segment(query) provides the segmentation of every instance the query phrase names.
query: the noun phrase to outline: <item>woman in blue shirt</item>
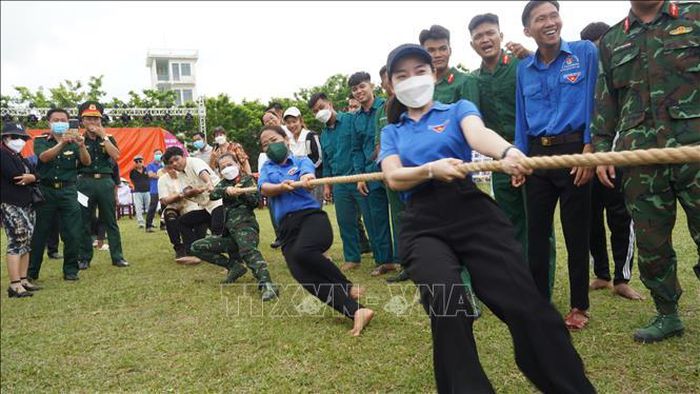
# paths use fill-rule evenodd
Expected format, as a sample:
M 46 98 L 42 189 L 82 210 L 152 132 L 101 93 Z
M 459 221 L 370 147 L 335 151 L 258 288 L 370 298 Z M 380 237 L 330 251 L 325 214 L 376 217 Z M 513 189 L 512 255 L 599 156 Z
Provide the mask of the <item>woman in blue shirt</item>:
M 460 273 L 465 265 L 469 272 L 475 293 L 495 315 L 507 324 L 513 338 L 517 365 L 542 392 L 595 392 L 585 375 L 582 362 L 571 343 L 569 334 L 559 314 L 538 291 L 523 259 L 521 246 L 516 240 L 512 225 L 493 200 L 477 188 L 460 165 L 471 160 L 472 147 L 485 155 L 501 159 L 506 172 L 514 176 L 515 183 L 520 183 L 527 170 L 519 162 L 524 155 L 483 124 L 479 112 L 472 103 L 464 100 L 448 106 L 432 100 L 435 78 L 430 54 L 418 45 L 406 44 L 395 48 L 388 56 L 387 73 L 396 96 L 388 105 L 388 125 L 382 130 L 379 160 L 389 188 L 400 191 L 406 204 L 399 241 L 401 261 L 407 265 L 406 271 L 419 288 L 424 306 L 431 320 L 434 354 L 434 367 L 438 392 L 494 392 L 480 364 L 472 331 L 473 314 Z
M 374 314 L 373 310 L 364 307 L 357 302 L 363 291 L 359 286 L 353 285 L 335 265 L 323 253 L 331 247 L 333 240 L 332 228 L 326 213 L 322 210 L 318 202 L 309 191 L 314 188 L 307 183 L 316 177 L 313 163 L 306 157 L 296 157 L 291 155 L 284 130 L 278 126 L 267 126 L 261 131 L 260 138 L 261 147 L 269 159 L 260 170 L 258 186 L 262 194 L 271 199 L 274 219 L 279 225 L 279 239 L 285 259 L 293 277 L 310 293 L 354 321 L 350 335 L 359 336 L 362 330 L 370 321 Z M 291 184 L 299 180 L 306 184 L 306 188 L 297 188 Z

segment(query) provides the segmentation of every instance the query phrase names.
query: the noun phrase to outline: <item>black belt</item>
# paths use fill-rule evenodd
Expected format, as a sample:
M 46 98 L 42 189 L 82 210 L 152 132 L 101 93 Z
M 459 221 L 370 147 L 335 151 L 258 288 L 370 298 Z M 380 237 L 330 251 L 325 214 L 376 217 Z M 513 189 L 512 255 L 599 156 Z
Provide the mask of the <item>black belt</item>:
M 579 131 L 568 133 L 568 134 L 552 136 L 536 137 L 531 137 L 530 142 L 546 147 L 564 144 L 566 143 L 581 142 L 583 141 L 583 132 Z
M 72 181 L 52 181 L 44 180 L 40 182 L 40 184 L 47 187 L 55 189 L 61 189 L 67 187 L 72 186 L 76 183 Z
M 81 173 L 83 174 L 79 174 L 80 178 L 89 178 L 98 179 L 111 177 L 112 176 L 111 172 L 110 174 L 94 173 L 93 173 Z

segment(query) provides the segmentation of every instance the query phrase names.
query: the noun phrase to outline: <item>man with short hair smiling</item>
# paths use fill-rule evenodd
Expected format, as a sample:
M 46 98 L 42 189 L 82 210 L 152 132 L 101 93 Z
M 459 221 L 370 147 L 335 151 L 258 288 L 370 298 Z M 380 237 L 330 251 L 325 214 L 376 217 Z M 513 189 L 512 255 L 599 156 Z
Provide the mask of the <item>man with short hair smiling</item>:
M 515 142 L 518 148 L 531 156 L 548 156 L 592 152 L 590 131 L 597 71 L 597 50 L 594 44 L 588 41 L 565 42 L 560 36 L 562 25 L 558 1 L 529 1 L 525 7 L 522 16 L 525 35 L 534 39 L 538 46 L 536 54 L 520 62 L 517 73 Z M 575 166 L 572 170 L 536 170 L 527 177 L 527 195 L 528 217 L 535 220 L 528 220 L 528 261 L 536 284 L 543 296 L 549 296 L 549 237 L 552 231 L 555 208 L 559 200 L 562 227 L 567 244 L 571 310 L 565 319 L 566 326 L 572 330 L 583 329 L 588 322 L 589 237 L 590 219 L 590 181 L 594 169 Z M 512 180 L 516 186 L 525 182 L 524 177 L 517 177 Z
M 426 50 L 431 55 L 435 69 L 437 81 L 435 85 L 433 99 L 446 104 L 451 104 L 456 102 L 461 99 L 466 99 L 472 102 L 480 108 L 477 80 L 473 77 L 453 67 L 449 67 L 449 61 L 452 53 L 450 43 L 450 34 L 449 30 L 439 25 L 433 25 L 428 29 L 422 30 L 419 35 L 419 42 Z
M 374 86 L 371 82 L 371 76 L 366 72 L 358 72 L 350 76 L 348 83 L 354 98 L 358 100 L 361 106 L 357 113 L 353 114 L 351 122 L 353 173 L 358 174 L 369 173 L 378 171 L 378 167 L 374 159 L 376 118 L 378 111 L 384 104 L 385 99 L 374 96 Z M 371 276 L 379 276 L 397 269 L 393 263 L 387 196 L 383 182 L 377 181 L 373 182 L 357 182 L 357 189 L 361 196 L 360 201 L 360 206 L 377 266 L 372 272 Z M 345 268 L 355 268 L 351 264 Z
M 510 42 L 506 44 L 507 48 L 521 49 L 516 54 L 502 49 L 503 34 L 500 30 L 498 15 L 489 13 L 475 16 L 470 22 L 468 27 L 471 37 L 470 45 L 482 59 L 481 66 L 472 73 L 478 80 L 478 86 L 480 109 L 485 125 L 513 144 L 515 136 L 515 97 L 517 68 L 520 61 L 519 55 L 529 56 L 527 50 L 523 50 L 521 45 Z M 510 176 L 495 171 L 491 175 L 491 185 L 493 196 L 515 227 L 516 238 L 521 242 L 526 260 L 528 253 L 527 220 L 526 209 L 525 186 L 513 187 Z M 553 286 L 556 263 L 556 251 L 553 233 L 550 237 L 550 264 L 549 283 L 550 293 Z

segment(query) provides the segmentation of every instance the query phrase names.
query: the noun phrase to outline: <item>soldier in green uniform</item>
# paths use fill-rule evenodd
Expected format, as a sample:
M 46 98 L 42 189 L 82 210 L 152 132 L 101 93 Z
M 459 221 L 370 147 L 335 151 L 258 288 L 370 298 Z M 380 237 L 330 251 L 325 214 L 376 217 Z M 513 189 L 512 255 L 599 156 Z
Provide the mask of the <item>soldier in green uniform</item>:
M 320 137 L 323 164 L 322 173 L 323 177 L 345 176 L 353 174 L 352 152 L 350 148 L 352 136 L 352 114 L 336 111 L 331 100 L 323 92 L 312 95 L 307 104 L 317 120 L 324 124 Z M 360 213 L 358 207 L 364 202 L 354 184 L 337 184 L 333 185 L 324 185 L 324 198 L 328 200 L 334 199 L 336 217 L 342 241 L 344 262 L 340 270 L 354 269 L 359 265 L 363 248 L 362 235 L 365 228 L 361 228 Z
M 260 198 L 259 193 L 240 193 L 237 188 L 255 187 L 256 183 L 252 176 L 241 172 L 235 157 L 230 153 L 225 153 L 216 160 L 223 179 L 216 185 L 208 197 L 213 200 L 223 199 L 225 211 L 225 233 L 221 236 L 214 235 L 194 242 L 191 247 L 191 253 L 201 259 L 223 267 L 229 270 L 228 275 L 224 283 L 232 283 L 246 272 L 245 268 L 236 257 L 240 256 L 258 281 L 258 285 L 262 293 L 262 300 L 267 301 L 273 299 L 277 296 L 276 287 L 272 282 L 266 262 L 258 249 L 259 239 L 259 225 L 255 217 L 254 210 L 257 206 Z M 221 253 L 228 253 L 227 257 Z
M 64 255 L 63 274 L 65 280 L 74 281 L 79 279 L 78 272 L 79 246 L 83 229 L 81 221 L 75 219 L 80 217 L 81 212 L 77 197 L 77 177 L 79 164 L 90 165 L 91 160 L 83 137 L 79 135 L 77 130 L 69 130 L 69 114 L 65 109 L 55 108 L 48 111 L 46 115 L 51 131 L 34 139 L 34 152 L 38 159 L 37 166 L 38 185 L 46 201 L 38 207 L 34 235 L 32 239 L 28 277 L 32 280 L 38 279 L 43 259 L 43 254 L 47 238 L 58 215 L 62 224 L 60 230 L 64 245 Z
M 392 235 L 392 245 L 394 252 L 395 263 L 399 264 L 398 255 L 398 240 L 400 221 L 400 213 L 404 210 L 404 205 L 400 198 L 399 193 L 389 188 L 385 188 L 389 205 L 389 212 Z M 372 158 L 376 160 L 380 149 L 381 131 L 388 123 L 386 111 L 386 103 L 382 107 L 378 109 L 376 117 L 375 136 L 375 153 Z M 381 81 L 381 86 L 386 94 L 388 99 L 391 99 L 394 95 L 392 88 L 387 76 L 386 65 L 383 65 L 379 72 Z M 387 278 L 388 283 L 399 282 L 409 280 L 409 277 L 405 270 L 401 270 L 398 274 Z
M 526 57 L 531 54 L 519 44 L 509 42 L 506 47 L 515 51 L 509 52 L 502 49 L 503 34 L 500 29 L 498 16 L 490 13 L 473 17 L 468 26 L 471 38 L 470 45 L 482 59 L 480 67 L 472 73 L 478 80 L 479 101 L 481 105 L 479 108 L 486 126 L 495 131 L 510 143 L 514 143 L 515 127 L 515 95 L 517 67 L 521 57 Z M 517 238 L 523 246 L 524 255 L 528 256 L 527 221 L 525 191 L 526 185 L 516 188 L 511 185 L 511 177 L 503 173 L 493 172 L 491 176 L 491 187 L 494 198 L 514 225 Z M 553 286 L 556 264 L 556 252 L 554 234 L 550 240 L 550 294 Z
M 449 67 L 449 62 L 451 54 L 450 39 L 450 34 L 449 30 L 439 25 L 434 25 L 427 29 L 422 30 L 419 36 L 420 45 L 424 47 L 431 55 L 435 69 L 437 79 L 434 90 L 433 99 L 446 104 L 450 104 L 454 103 L 460 99 L 466 99 L 472 102 L 480 109 L 477 79 L 469 74 L 463 72 L 454 67 Z
M 103 106 L 95 101 L 85 101 L 78 109 L 81 120 L 86 129 L 85 138 L 85 143 L 92 159 L 91 164 L 81 166 L 79 170 L 78 191 L 88 197 L 88 207 L 82 207 L 83 234 L 81 243 L 80 258 L 79 264 L 81 269 L 88 269 L 93 256 L 93 251 L 90 233 L 90 213 L 97 205 L 99 212 L 99 216 L 106 229 L 111 257 L 113 265 L 119 267 L 128 267 L 128 262 L 123 258 L 121 240 L 115 212 L 115 184 L 112 178 L 113 168 L 119 157 L 120 152 L 113 137 L 106 134 L 101 122 L 103 113 Z
M 631 10 L 626 18 L 609 29 L 600 42 L 600 69 L 596 95 L 596 111 L 591 130 L 596 151 L 629 150 L 697 145 L 700 141 L 700 96 L 697 91 L 700 83 L 700 3 L 678 4 L 667 1 L 631 1 Z M 688 228 L 700 254 L 700 162 L 674 165 L 654 165 L 625 168 L 622 182 L 626 206 L 633 219 L 638 249 L 638 263 L 641 280 L 650 291 L 656 305 L 657 315 L 652 322 L 634 333 L 634 340 L 641 342 L 657 342 L 683 333 L 684 328 L 678 314 L 678 301 L 682 292 L 677 276 L 677 259 L 670 239 L 676 219 L 677 201 L 687 213 Z M 599 166 L 596 171 L 601 183 L 613 188 L 614 167 Z M 700 278 L 700 261 L 694 268 Z
M 352 145 L 353 174 L 376 173 L 379 169 L 373 158 L 375 151 L 375 132 L 377 111 L 384 106 L 384 98 L 375 97 L 370 75 L 365 72 L 357 72 L 350 76 L 348 84 L 354 97 L 361 103 L 361 109 L 352 116 Z M 364 221 L 367 227 L 376 267 L 372 272 L 371 276 L 378 276 L 396 270 L 393 258 L 387 196 L 383 182 L 376 181 L 374 182 L 357 182 L 357 191 L 361 194 L 360 205 Z

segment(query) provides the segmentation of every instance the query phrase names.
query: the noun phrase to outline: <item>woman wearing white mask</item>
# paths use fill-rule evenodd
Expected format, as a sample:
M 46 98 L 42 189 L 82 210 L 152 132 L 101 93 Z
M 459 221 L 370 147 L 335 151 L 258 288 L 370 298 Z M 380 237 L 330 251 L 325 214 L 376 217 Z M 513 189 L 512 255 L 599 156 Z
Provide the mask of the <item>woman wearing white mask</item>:
M 7 296 L 20 298 L 32 296 L 31 291 L 40 289 L 32 285 L 27 281 L 27 273 L 29 261 L 30 242 L 32 237 L 35 224 L 35 211 L 32 205 L 32 185 L 37 180 L 33 166 L 22 156 L 21 152 L 30 137 L 20 124 L 7 123 L 3 126 L 2 135 L 2 143 L 0 147 L 0 188 L 2 220 L 7 237 L 7 265 L 10 282 Z
M 249 158 L 241 144 L 234 141 L 228 141 L 226 135 L 226 130 L 221 126 L 214 128 L 213 132 L 215 143 L 214 149 L 211 153 L 210 158 L 208 163 L 211 168 L 215 170 L 218 169 L 218 158 L 225 153 L 231 153 L 235 156 L 237 161 L 241 164 L 241 172 L 248 174 L 252 174 Z
M 295 156 L 304 156 L 309 158 L 313 164 L 315 169 L 315 176 L 318 178 L 322 177 L 322 154 L 320 141 L 317 133 L 306 128 L 306 126 L 300 111 L 297 107 L 290 107 L 285 110 L 283 117 L 285 124 L 293 137 L 290 142 L 290 147 L 291 153 Z M 319 185 L 313 188 L 312 194 L 317 201 L 322 205 L 324 200 L 323 193 L 323 186 Z
M 461 276 L 462 266 L 468 268 L 476 294 L 496 316 L 507 324 L 513 339 L 516 363 L 537 388 L 544 392 L 595 392 L 585 375 L 582 362 L 571 343 L 570 336 L 561 317 L 554 308 L 538 291 L 523 259 L 521 245 L 516 241 L 513 227 L 494 201 L 476 187 L 460 164 L 471 160 L 471 148 L 502 161 L 505 171 L 521 181 L 522 176 L 530 171 L 519 164 L 524 155 L 483 124 L 480 113 L 472 103 L 464 100 L 448 105 L 432 101 L 435 79 L 435 72 L 430 54 L 418 45 L 404 44 L 393 50 L 388 56 L 387 73 L 396 96 L 388 106 L 389 125 L 382 130 L 379 161 L 389 187 L 400 192 L 407 206 L 402 216 L 399 253 L 409 276 L 419 287 L 423 304 L 431 320 L 434 368 L 438 392 L 494 392 L 480 364 L 472 331 L 473 314 Z

